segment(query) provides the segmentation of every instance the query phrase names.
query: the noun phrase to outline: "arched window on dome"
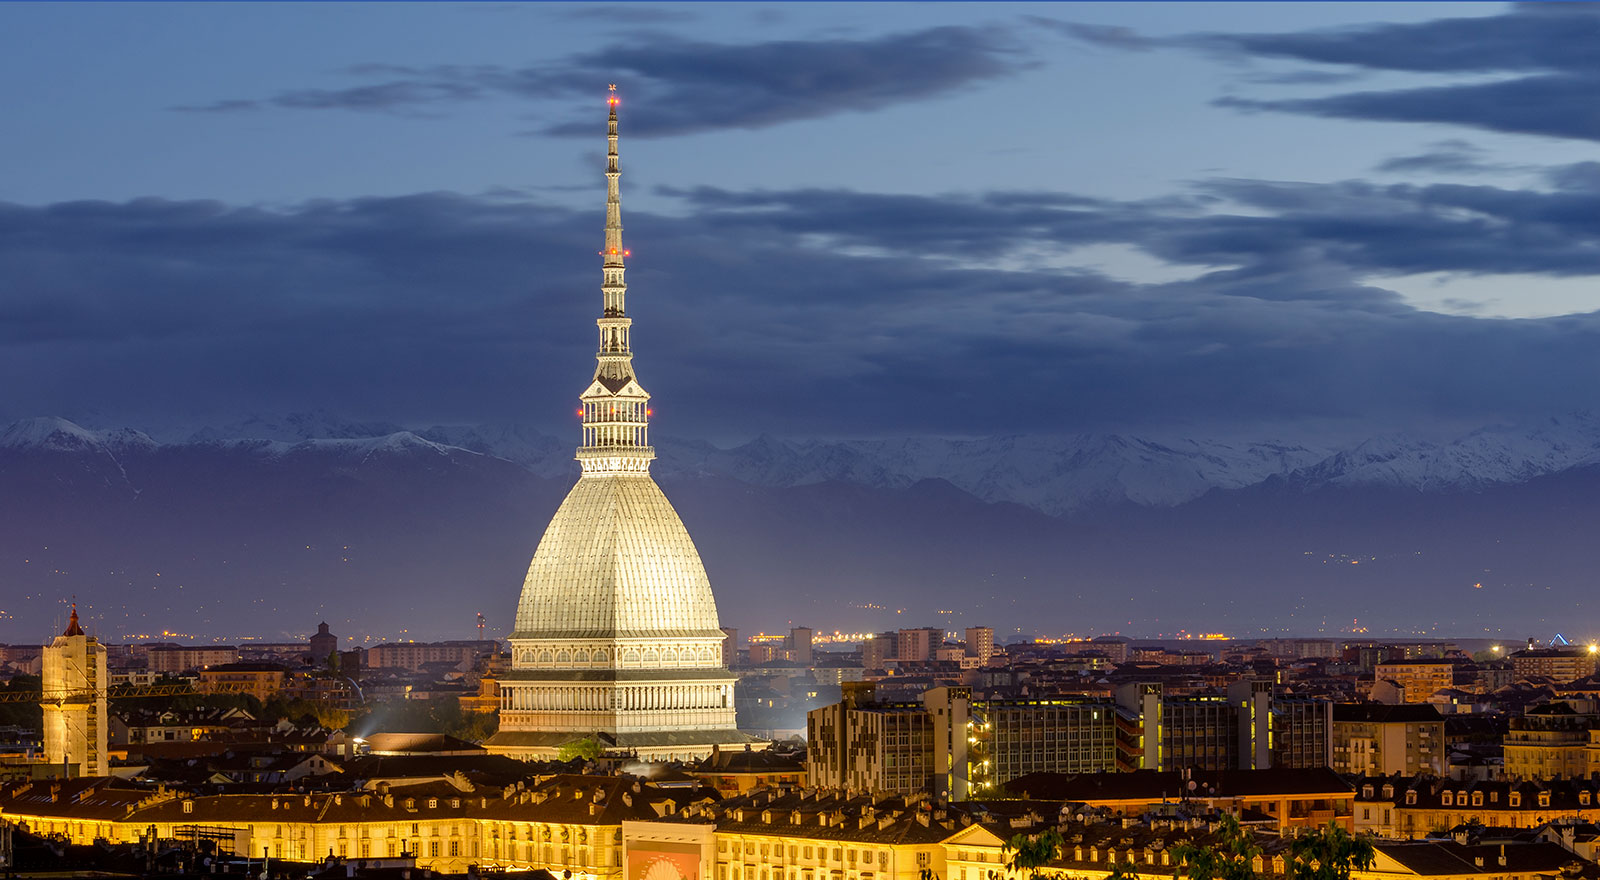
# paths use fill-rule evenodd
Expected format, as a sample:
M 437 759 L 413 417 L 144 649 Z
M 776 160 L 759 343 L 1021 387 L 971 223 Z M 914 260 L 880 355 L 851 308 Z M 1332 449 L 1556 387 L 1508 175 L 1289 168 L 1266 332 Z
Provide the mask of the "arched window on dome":
M 564 665 L 572 662 L 572 656 L 567 650 L 561 650 L 555 654 L 555 663 L 559 665 Z

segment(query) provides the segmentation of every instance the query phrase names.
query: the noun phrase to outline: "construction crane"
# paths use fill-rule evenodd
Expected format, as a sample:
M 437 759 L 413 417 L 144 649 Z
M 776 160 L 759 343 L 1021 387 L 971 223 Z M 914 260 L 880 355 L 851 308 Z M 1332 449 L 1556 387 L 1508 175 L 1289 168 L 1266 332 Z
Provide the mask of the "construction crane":
M 0 703 L 49 703 L 57 705 L 95 700 L 102 696 L 109 700 L 144 697 L 191 695 L 198 696 L 225 693 L 246 693 L 252 690 L 250 682 L 221 682 L 210 685 L 203 693 L 189 684 L 133 685 L 117 685 L 106 688 L 90 688 L 61 691 L 52 691 L 47 700 L 43 691 L 10 691 L 0 692 Z

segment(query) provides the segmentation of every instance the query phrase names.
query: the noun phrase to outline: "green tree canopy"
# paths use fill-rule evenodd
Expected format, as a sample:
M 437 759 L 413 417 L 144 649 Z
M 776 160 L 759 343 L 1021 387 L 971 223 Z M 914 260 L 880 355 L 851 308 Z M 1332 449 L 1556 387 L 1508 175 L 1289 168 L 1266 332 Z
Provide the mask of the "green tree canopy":
M 558 761 L 569 761 L 575 759 L 592 760 L 603 754 L 604 748 L 598 740 L 591 736 L 564 744 L 558 748 Z
M 1374 864 L 1376 852 L 1369 838 L 1352 836 L 1335 821 L 1330 821 L 1327 825 L 1315 830 L 1305 829 L 1293 839 L 1290 846 L 1289 872 L 1293 880 L 1349 880 L 1353 870 L 1367 870 Z
M 1006 865 L 1011 870 L 1025 874 L 1030 878 L 1037 878 L 1045 875 L 1044 869 L 1058 859 L 1064 840 L 1057 829 L 1049 828 L 1032 835 L 1018 832 L 1002 846 L 1002 855 L 1007 857 Z
M 1202 846 L 1189 841 L 1178 845 L 1171 850 L 1175 878 L 1186 874 L 1190 880 L 1255 880 L 1257 875 L 1252 861 L 1263 852 L 1255 845 L 1252 835 L 1242 828 L 1237 818 L 1231 815 L 1223 815 L 1216 843 Z

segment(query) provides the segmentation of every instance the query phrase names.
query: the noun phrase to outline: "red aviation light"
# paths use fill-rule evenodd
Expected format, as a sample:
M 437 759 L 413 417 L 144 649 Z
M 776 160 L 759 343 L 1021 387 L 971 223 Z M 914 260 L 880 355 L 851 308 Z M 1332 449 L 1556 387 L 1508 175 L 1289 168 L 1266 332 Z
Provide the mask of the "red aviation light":
M 647 408 L 645 412 L 646 416 L 649 417 L 653 415 L 653 408 Z
M 583 418 L 585 414 L 584 409 L 579 408 L 575 411 L 578 417 Z
M 622 253 L 623 256 L 631 256 L 631 250 L 624 250 Z

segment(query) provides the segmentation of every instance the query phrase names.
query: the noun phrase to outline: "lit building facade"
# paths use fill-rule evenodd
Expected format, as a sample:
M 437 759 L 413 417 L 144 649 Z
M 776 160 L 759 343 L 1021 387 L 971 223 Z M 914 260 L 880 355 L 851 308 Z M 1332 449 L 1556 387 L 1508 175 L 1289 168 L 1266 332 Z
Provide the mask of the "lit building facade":
M 1585 779 L 1590 776 L 1589 749 L 1591 728 L 1596 721 L 1595 716 L 1576 714 L 1566 702 L 1532 707 L 1519 717 L 1512 718 L 1503 741 L 1504 775 L 1513 780 Z
M 1550 678 L 1558 682 L 1571 682 L 1595 674 L 1600 654 L 1587 648 L 1569 647 L 1531 648 L 1511 653 L 1510 658 L 1514 676 L 1519 679 L 1537 676 Z
M 1360 775 L 1416 774 L 1422 773 L 1445 774 L 1447 759 L 1444 719 L 1433 706 L 1425 704 L 1386 705 L 1382 704 L 1338 704 L 1333 707 L 1333 731 L 1332 768 L 1338 772 Z
M 107 716 L 107 650 L 98 640 L 82 631 L 74 604 L 67 629 L 42 651 L 42 699 L 45 756 L 48 762 L 75 776 L 102 776 L 107 774 L 108 721 Z
M 239 658 L 239 650 L 234 646 L 212 647 L 175 646 L 171 647 L 153 647 L 145 652 L 149 671 L 158 674 L 175 674 L 216 665 L 237 662 Z
M 885 793 L 906 793 L 930 788 L 958 800 L 984 793 L 1028 772 L 1089 773 L 1131 768 L 1132 758 L 1119 748 L 1128 731 L 1112 701 L 1085 697 L 1064 697 L 1008 700 L 973 700 L 969 687 L 929 688 L 919 701 L 875 702 L 871 683 L 846 684 L 843 701 L 808 712 L 807 778 L 810 785 Z
M 469 665 L 483 655 L 497 653 L 499 649 L 498 643 L 491 640 L 458 640 L 452 641 L 423 643 L 415 642 L 401 642 L 380 644 L 366 650 L 366 667 L 374 669 L 400 669 L 416 672 L 421 670 L 424 665 L 432 663 L 449 663 L 461 666 Z
M 994 643 L 994 632 L 992 627 L 985 626 L 967 627 L 965 634 L 965 644 L 966 652 L 969 656 L 976 657 L 980 666 L 986 666 L 995 652 Z
M 1426 703 L 1435 692 L 1452 687 L 1454 676 L 1454 664 L 1446 660 L 1418 659 L 1380 663 L 1375 667 L 1375 682 L 1391 682 L 1400 689 L 1400 700 L 1409 703 Z
M 500 727 L 486 745 L 493 752 L 527 758 L 553 758 L 564 744 L 592 737 L 605 747 L 634 752 L 644 759 L 698 759 L 710 754 L 715 746 L 740 746 L 752 740 L 735 730 L 734 682 L 723 659 L 724 640 L 709 579 L 687 529 L 648 471 L 655 456 L 648 437 L 649 395 L 639 383 L 632 364 L 631 321 L 625 310 L 626 291 L 619 188 L 617 98 L 612 94 L 608 124 L 607 195 L 598 361 L 592 382 L 580 396 L 582 420 L 581 475 L 545 531 L 527 572 L 511 637 L 511 667 L 500 680 Z

